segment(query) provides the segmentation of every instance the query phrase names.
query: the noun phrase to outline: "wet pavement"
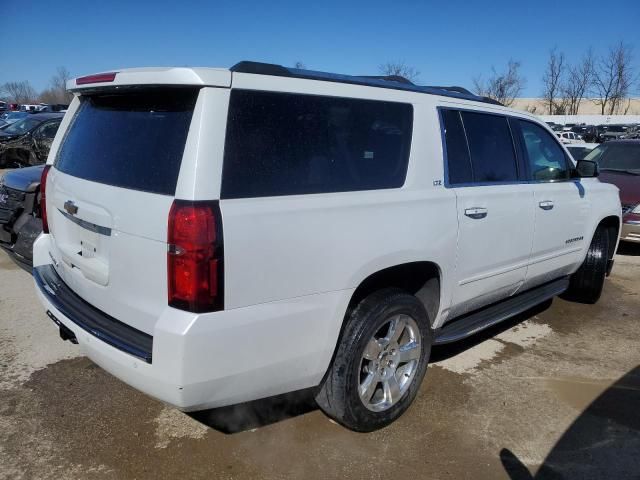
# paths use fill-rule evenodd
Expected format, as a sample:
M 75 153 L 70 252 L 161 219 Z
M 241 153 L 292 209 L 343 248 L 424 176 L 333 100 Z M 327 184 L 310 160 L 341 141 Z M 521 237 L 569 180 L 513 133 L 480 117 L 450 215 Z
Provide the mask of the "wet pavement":
M 59 339 L 57 332 L 36 301 L 31 278 L 0 252 L 0 479 L 218 478 L 222 479 L 349 478 L 357 479 L 422 478 L 524 479 L 533 478 L 640 478 L 640 247 L 624 247 L 598 305 L 579 305 L 557 299 L 463 343 L 435 349 L 423 386 L 412 407 L 397 423 L 375 433 L 355 434 L 335 424 L 314 407 L 312 390 L 188 416 L 145 396 L 117 380 L 80 355 L 77 347 Z

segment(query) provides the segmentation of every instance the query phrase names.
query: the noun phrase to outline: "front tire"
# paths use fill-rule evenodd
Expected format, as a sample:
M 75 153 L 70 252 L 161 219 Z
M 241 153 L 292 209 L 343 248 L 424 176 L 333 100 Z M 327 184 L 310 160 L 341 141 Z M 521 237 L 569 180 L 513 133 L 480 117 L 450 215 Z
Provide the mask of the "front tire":
M 586 255 L 585 259 L 580 267 L 571 277 L 569 286 L 563 297 L 569 300 L 581 303 L 592 304 L 596 303 L 600 298 L 603 288 L 607 270 L 609 246 L 609 236 L 606 228 L 598 227 L 595 233 Z
M 416 297 L 398 289 L 385 289 L 373 293 L 360 302 L 349 316 L 332 364 L 316 398 L 318 405 L 330 417 L 351 430 L 362 432 L 372 431 L 390 424 L 404 413 L 415 398 L 425 374 L 432 343 L 432 333 L 428 317 L 423 305 Z

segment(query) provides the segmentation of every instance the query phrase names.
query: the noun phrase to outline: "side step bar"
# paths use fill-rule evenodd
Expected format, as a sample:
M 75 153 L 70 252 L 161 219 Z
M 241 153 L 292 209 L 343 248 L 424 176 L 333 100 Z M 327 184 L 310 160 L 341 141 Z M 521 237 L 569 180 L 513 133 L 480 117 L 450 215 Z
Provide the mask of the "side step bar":
M 495 304 L 452 320 L 436 331 L 434 345 L 450 343 L 461 340 L 525 311 L 539 304 L 564 292 L 569 287 L 569 276 L 550 282 Z

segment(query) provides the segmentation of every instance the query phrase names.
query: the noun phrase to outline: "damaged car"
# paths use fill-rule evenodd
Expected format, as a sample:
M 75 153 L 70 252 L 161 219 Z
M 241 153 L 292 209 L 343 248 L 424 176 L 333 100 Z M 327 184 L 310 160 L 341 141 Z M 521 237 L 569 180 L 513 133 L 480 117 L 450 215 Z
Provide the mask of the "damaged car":
M 33 243 L 42 230 L 42 223 L 39 206 L 40 196 L 40 180 L 44 165 L 35 166 L 7 171 L 0 179 L 0 247 L 7 251 L 18 264 L 29 271 L 31 271 Z
M 37 114 L 30 114 L 26 117 L 0 129 L 0 168 L 22 167 L 41 164 L 46 161 L 51 145 L 63 117 L 64 113 L 39 113 Z

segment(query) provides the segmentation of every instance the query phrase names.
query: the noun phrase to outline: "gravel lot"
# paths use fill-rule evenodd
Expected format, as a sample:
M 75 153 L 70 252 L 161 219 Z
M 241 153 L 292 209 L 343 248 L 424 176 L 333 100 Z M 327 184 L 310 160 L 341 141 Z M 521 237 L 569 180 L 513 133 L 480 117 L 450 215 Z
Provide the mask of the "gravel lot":
M 580 478 L 640 478 L 640 247 L 625 247 L 616 257 L 616 265 L 600 302 L 594 306 L 573 304 L 558 299 L 461 345 L 436 349 L 421 392 L 410 410 L 389 428 L 370 434 L 354 434 L 335 424 L 314 407 L 307 392 L 189 416 L 138 393 L 89 362 L 75 346 L 58 338 L 58 332 L 37 303 L 30 275 L 14 265 L 4 252 L 0 252 L 0 479 L 133 478 L 219 478 L 223 479 L 302 478 L 471 478 L 475 479 Z

